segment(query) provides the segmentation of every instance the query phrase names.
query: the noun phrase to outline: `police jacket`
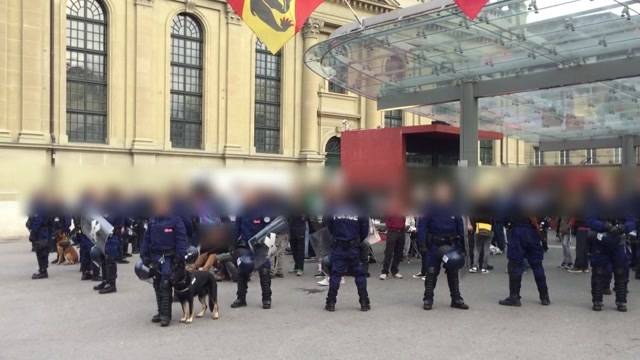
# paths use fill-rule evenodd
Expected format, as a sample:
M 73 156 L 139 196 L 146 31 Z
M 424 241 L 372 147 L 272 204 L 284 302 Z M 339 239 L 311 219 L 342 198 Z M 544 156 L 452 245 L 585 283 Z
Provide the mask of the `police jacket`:
M 453 206 L 447 205 L 434 204 L 426 208 L 424 212 L 424 216 L 419 219 L 417 232 L 418 238 L 418 243 L 424 245 L 429 246 L 434 245 L 433 240 L 447 238 L 456 244 L 454 245 L 462 246 L 464 237 L 464 225 L 462 217 Z
M 171 215 L 165 216 L 156 216 L 149 219 L 147 230 L 141 244 L 141 256 L 143 260 L 148 259 L 154 255 L 174 255 L 180 258 L 184 258 L 188 245 L 185 227 L 180 217 Z
M 257 233 L 269 224 L 269 223 L 276 218 L 274 209 L 267 204 L 259 204 L 244 209 L 238 217 L 236 217 L 235 224 L 235 230 L 237 238 L 237 242 L 236 243 L 237 247 L 248 248 L 248 241 Z
M 41 203 L 33 203 L 31 207 L 27 221 L 26 226 L 30 233 L 29 239 L 31 242 L 44 241 L 48 241 L 51 234 L 50 220 L 47 207 Z
M 356 208 L 348 205 L 334 206 L 323 219 L 323 223 L 327 228 L 333 237 L 337 244 L 360 243 L 366 239 L 369 233 L 369 218 L 366 216 L 362 216 Z

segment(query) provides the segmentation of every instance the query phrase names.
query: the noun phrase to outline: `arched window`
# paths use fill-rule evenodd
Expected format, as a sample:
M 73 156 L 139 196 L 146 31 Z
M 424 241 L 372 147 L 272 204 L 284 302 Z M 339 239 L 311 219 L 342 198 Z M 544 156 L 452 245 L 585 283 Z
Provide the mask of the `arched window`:
M 67 134 L 70 142 L 106 143 L 107 131 L 107 32 L 107 25 L 104 7 L 99 0 L 68 0 L 66 12 L 67 21 L 66 34 L 66 60 L 67 82 L 66 110 Z
M 334 136 L 334 137 L 330 138 L 325 146 L 325 166 L 327 167 L 336 168 L 340 167 L 341 162 L 340 159 L 341 149 L 341 145 L 340 138 Z
M 171 57 L 171 125 L 170 136 L 173 147 L 186 148 L 201 148 L 202 120 L 202 74 L 203 70 L 202 59 L 202 32 L 201 27 L 195 18 L 187 14 L 179 14 L 173 20 L 171 31 L 172 48 Z
M 257 152 L 268 153 L 280 153 L 280 123 L 281 111 L 280 107 L 281 83 L 281 60 L 280 53 L 273 55 L 267 49 L 260 41 L 257 41 L 256 46 L 255 99 L 255 114 L 254 145 Z

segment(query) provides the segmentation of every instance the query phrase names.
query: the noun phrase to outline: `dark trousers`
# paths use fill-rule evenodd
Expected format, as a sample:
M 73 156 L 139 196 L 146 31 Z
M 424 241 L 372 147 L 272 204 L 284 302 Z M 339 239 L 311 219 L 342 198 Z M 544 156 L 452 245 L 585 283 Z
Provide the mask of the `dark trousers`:
M 390 269 L 392 274 L 395 274 L 399 272 L 398 266 L 402 258 L 404 247 L 405 239 L 403 231 L 394 230 L 390 230 L 387 234 L 386 245 L 384 255 L 384 259 L 381 274 L 388 274 Z
M 506 246 L 506 241 L 504 233 L 504 228 L 502 224 L 500 223 L 495 223 L 493 226 L 493 230 L 494 234 L 493 241 L 494 242 L 496 247 L 497 247 L 502 251 L 504 251 Z
M 588 245 L 588 230 L 583 228 L 579 228 L 576 232 L 576 254 L 574 264 L 574 268 L 578 269 L 585 270 L 589 268 L 589 264 L 588 253 L 589 252 Z
M 365 303 L 369 303 L 366 274 L 361 259 L 361 247 L 343 247 L 337 246 L 332 249 L 330 257 L 331 267 L 330 283 L 326 301 L 331 304 L 335 304 L 337 300 L 337 296 L 342 276 L 349 274 L 353 275 L 361 304 Z
M 41 241 L 39 242 L 35 242 L 33 243 L 40 273 L 41 272 L 46 272 L 48 267 L 49 245 L 47 241 Z
M 304 267 L 305 245 L 305 238 L 304 233 L 300 234 L 296 234 L 291 231 L 289 238 L 289 240 L 293 256 L 294 262 L 294 269 L 303 271 Z

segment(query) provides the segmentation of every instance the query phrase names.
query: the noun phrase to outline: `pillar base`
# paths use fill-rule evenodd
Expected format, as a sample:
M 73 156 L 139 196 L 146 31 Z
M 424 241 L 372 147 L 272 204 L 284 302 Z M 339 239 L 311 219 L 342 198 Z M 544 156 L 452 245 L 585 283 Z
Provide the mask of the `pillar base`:
M 38 143 L 40 144 L 49 142 L 49 135 L 42 132 L 32 131 L 22 131 L 18 133 L 18 143 Z

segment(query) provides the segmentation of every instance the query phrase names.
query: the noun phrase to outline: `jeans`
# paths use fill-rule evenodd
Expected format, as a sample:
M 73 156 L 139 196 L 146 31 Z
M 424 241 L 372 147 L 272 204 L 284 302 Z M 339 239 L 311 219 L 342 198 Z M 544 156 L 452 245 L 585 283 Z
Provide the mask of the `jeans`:
M 571 237 L 570 233 L 566 233 L 564 234 L 559 234 L 560 238 L 563 252 L 563 259 L 562 263 L 566 265 L 573 264 L 570 246 L 571 241 Z
M 487 232 L 485 233 L 480 233 L 474 234 L 474 250 L 473 254 L 472 265 L 477 265 L 479 268 L 486 269 L 488 264 L 489 247 L 493 238 L 493 232 Z
M 293 254 L 294 264 L 294 269 L 303 271 L 304 267 L 305 247 L 305 233 L 299 234 L 295 234 L 292 232 L 289 236 L 289 240 L 291 248 Z
M 392 274 L 395 274 L 399 272 L 398 265 L 402 259 L 405 239 L 404 232 L 396 230 L 390 230 L 387 234 L 386 244 L 385 248 L 383 265 L 381 273 L 384 274 L 388 274 L 390 269 Z

